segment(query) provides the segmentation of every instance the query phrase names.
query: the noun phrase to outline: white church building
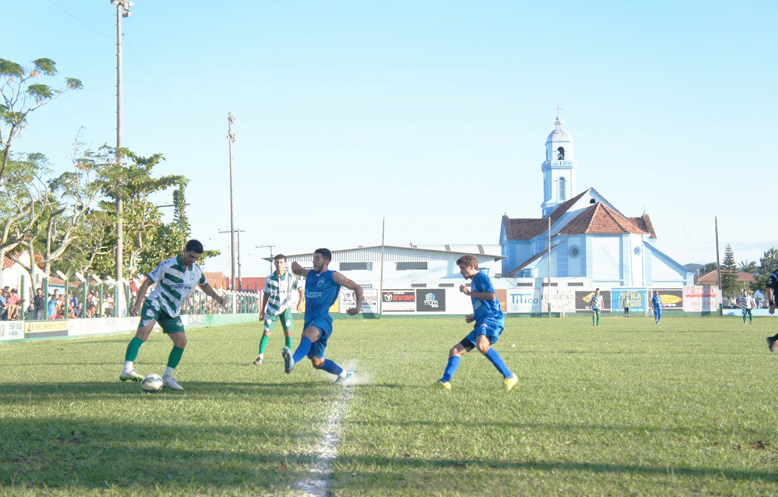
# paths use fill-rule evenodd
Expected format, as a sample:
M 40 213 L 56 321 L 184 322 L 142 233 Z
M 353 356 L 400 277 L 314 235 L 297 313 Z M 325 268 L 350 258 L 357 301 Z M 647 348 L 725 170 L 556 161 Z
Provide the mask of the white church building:
M 678 288 L 693 285 L 693 273 L 655 247 L 657 235 L 648 213 L 637 216 L 627 216 L 592 187 L 577 194 L 577 174 L 578 162 L 575 158 L 573 137 L 563 126 L 564 120 L 557 116 L 554 129 L 548 136 L 545 146 L 545 160 L 542 164 L 544 200 L 541 206 L 542 218 L 511 218 L 506 215 L 502 218 L 499 242 L 503 256 L 501 276 L 526 286 L 541 287 L 551 271 L 552 286 L 579 286 L 587 288 L 638 287 Z

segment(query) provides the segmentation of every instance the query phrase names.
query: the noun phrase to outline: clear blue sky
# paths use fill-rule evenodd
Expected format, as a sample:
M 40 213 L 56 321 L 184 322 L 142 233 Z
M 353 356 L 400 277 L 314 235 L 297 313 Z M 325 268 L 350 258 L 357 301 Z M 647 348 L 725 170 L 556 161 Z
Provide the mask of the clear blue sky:
M 386 244 L 498 243 L 501 217 L 541 217 L 543 148 L 560 104 L 579 162 L 577 191 L 593 186 L 628 216 L 649 212 L 658 234 L 658 247 L 682 263 L 715 261 L 714 216 L 718 216 L 721 246 L 731 243 L 737 260 L 757 260 L 764 250 L 778 245 L 775 198 L 778 177 L 776 88 L 778 84 L 778 2 L 536 1 L 187 1 L 136 0 L 131 17 L 124 19 L 124 145 L 142 155 L 165 154 L 159 174 L 181 173 L 192 179 L 187 191 L 193 236 L 224 253 L 206 268 L 229 271 L 229 228 L 229 167 L 226 136 L 228 111 L 234 113 L 235 226 L 241 229 L 243 276 L 262 276 L 267 272 L 265 243 L 286 254 L 381 243 L 381 218 L 386 217 Z M 94 147 L 115 143 L 116 13 L 109 1 L 1 0 L 0 57 L 22 63 L 44 56 L 56 60 L 61 76 L 80 77 L 86 89 L 66 95 L 32 115 L 15 152 L 44 152 L 58 169 L 65 169 L 76 133 Z M 171 191 L 158 200 L 169 204 Z

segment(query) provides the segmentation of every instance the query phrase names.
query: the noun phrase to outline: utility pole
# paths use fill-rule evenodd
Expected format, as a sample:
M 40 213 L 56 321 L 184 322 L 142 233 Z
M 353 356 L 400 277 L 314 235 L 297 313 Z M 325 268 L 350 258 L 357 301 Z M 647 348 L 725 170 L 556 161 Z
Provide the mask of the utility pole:
M 273 254 L 273 247 L 275 247 L 275 245 L 255 245 L 255 248 L 269 248 L 271 261 L 270 262 L 270 268 L 271 274 L 273 271 L 273 260 L 272 262 Z
M 714 217 L 715 223 L 715 233 L 716 253 L 717 275 L 718 280 L 717 281 L 719 296 L 719 315 L 723 314 L 722 310 L 723 308 L 723 294 L 721 286 L 721 276 L 720 255 L 719 250 L 718 227 L 717 216 Z
M 234 194 L 233 171 L 233 157 L 232 146 L 235 140 L 235 135 L 232 130 L 232 125 L 235 121 L 235 117 L 230 113 L 228 113 L 228 133 L 229 155 L 230 189 L 230 222 L 231 244 L 231 287 L 234 291 L 236 287 L 236 278 L 235 238 L 234 217 Z
M 122 93 L 122 17 L 131 17 L 130 9 L 135 3 L 127 0 L 111 0 L 111 4 L 117 8 L 117 134 L 116 157 L 118 166 L 122 168 L 121 150 L 123 146 L 122 139 L 122 124 L 123 116 Z M 117 189 L 116 202 L 117 223 L 116 234 L 117 238 L 116 255 L 116 277 L 114 314 L 118 317 L 124 316 L 123 282 L 123 208 L 121 191 Z
M 237 256 L 238 278 L 238 282 L 237 289 L 242 290 L 241 262 L 240 259 L 240 233 L 246 230 L 237 229 L 233 232 L 237 233 Z M 228 231 L 224 230 L 223 231 L 219 231 L 219 233 L 228 233 Z M 232 289 L 235 290 L 234 286 Z

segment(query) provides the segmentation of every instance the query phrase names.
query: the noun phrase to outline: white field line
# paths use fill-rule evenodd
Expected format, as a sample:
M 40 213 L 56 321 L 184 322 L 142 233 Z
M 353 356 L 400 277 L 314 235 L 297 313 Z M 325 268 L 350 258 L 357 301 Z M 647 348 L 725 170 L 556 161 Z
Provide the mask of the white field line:
M 316 459 L 311 466 L 309 476 L 297 483 L 297 488 L 301 490 L 306 497 L 327 497 L 329 493 L 329 484 L 333 462 L 337 459 L 338 448 L 340 441 L 340 434 L 344 418 L 348 411 L 353 394 L 353 388 L 354 382 L 350 381 L 343 385 L 342 391 L 337 401 L 333 406 L 326 425 L 323 431 L 323 435 L 313 453 Z

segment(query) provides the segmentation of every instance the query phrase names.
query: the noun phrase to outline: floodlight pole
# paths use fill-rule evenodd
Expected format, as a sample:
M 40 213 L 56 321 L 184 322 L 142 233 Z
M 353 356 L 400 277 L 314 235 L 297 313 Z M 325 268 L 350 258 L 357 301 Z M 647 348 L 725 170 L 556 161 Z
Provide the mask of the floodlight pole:
M 134 3 L 127 0 L 111 0 L 111 4 L 117 8 L 117 134 L 116 157 L 118 166 L 122 167 L 121 148 L 123 147 L 122 124 L 123 115 L 122 94 L 122 18 L 131 16 L 130 8 Z M 117 244 L 116 249 L 116 280 L 121 281 L 123 274 L 123 208 L 121 192 L 117 190 L 116 201 L 117 224 L 116 229 Z M 123 286 L 118 284 L 115 288 L 115 316 L 119 317 L 123 316 L 124 307 L 122 304 Z
M 232 146 L 235 140 L 235 135 L 232 131 L 232 125 L 235 121 L 235 117 L 230 113 L 228 113 L 228 133 L 229 155 L 230 187 L 230 221 L 231 243 L 231 288 L 234 292 L 236 288 L 236 267 L 235 244 L 234 210 L 234 195 L 233 172 L 233 157 Z

